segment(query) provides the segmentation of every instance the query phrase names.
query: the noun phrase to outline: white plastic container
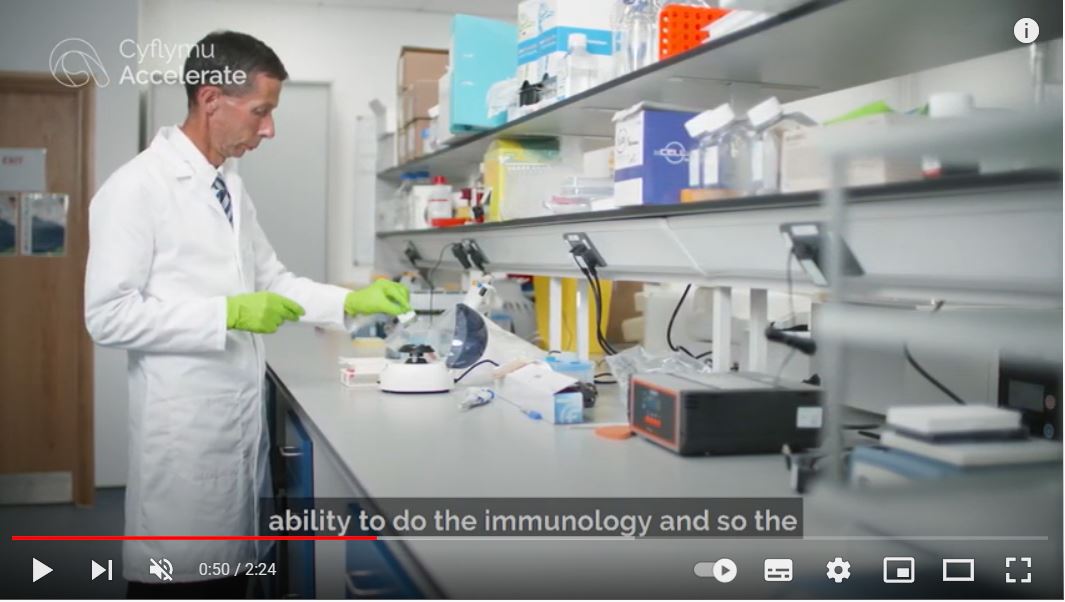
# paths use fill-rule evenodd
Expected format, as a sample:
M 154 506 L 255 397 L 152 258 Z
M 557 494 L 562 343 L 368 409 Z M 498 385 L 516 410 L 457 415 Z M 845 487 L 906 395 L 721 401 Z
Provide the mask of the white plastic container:
M 754 133 L 751 146 L 751 190 L 757 194 L 773 194 L 781 191 L 780 178 L 780 169 L 784 134 L 789 131 L 814 126 L 816 122 L 804 114 L 796 112 L 784 113 L 777 97 L 771 97 L 747 111 L 747 115 Z
M 587 47 L 588 40 L 586 34 L 574 33 L 569 35 L 568 42 L 569 49 L 564 62 L 564 76 L 561 84 L 563 97 L 571 97 L 595 86 L 597 82 L 598 65 L 595 57 L 590 54 Z
M 426 221 L 431 227 L 433 219 L 445 219 L 453 217 L 452 197 L 452 190 L 446 179 L 442 176 L 436 176 L 433 180 L 433 190 L 429 196 L 426 211 Z
M 696 156 L 699 188 L 719 191 L 722 197 L 749 195 L 752 191 L 751 148 L 754 133 L 746 119 L 738 119 L 729 104 L 725 103 L 716 108 L 702 113 L 685 123 L 688 133 L 699 141 Z
M 593 178 L 577 176 L 568 178 L 557 194 L 552 195 L 545 203 L 545 207 L 552 213 L 559 214 L 589 211 L 597 209 L 596 202 L 605 199 L 609 199 L 613 194 L 613 178 Z
M 969 115 L 973 112 L 973 97 L 967 93 L 949 92 L 933 93 L 929 98 L 928 107 L 928 116 L 932 119 L 953 119 L 962 118 Z M 942 164 L 938 157 L 930 156 L 923 156 L 922 161 L 922 173 L 925 178 L 936 178 L 946 175 L 954 175 L 968 173 L 977 173 L 979 170 L 977 165 Z

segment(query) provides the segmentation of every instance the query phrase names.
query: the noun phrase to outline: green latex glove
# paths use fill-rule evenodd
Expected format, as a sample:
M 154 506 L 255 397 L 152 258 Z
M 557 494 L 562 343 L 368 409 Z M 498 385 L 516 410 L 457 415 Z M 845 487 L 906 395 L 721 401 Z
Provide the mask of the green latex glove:
M 351 292 L 346 297 L 344 307 L 346 313 L 350 315 L 381 313 L 396 316 L 410 311 L 409 298 L 409 290 L 404 286 L 398 283 L 383 279 L 378 279 L 366 288 Z
M 285 320 L 295 321 L 305 314 L 304 310 L 299 304 L 292 300 L 275 293 L 262 291 L 227 297 L 227 328 L 258 333 L 275 333 Z

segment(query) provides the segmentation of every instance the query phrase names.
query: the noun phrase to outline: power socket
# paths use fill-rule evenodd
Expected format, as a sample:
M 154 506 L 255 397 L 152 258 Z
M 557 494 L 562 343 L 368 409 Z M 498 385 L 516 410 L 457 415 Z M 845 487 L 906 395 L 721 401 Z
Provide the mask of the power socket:
M 417 268 L 417 261 L 423 258 L 412 241 L 408 241 L 404 251 L 404 255 L 413 267 Z
M 487 273 L 487 266 L 489 262 L 488 258 L 478 244 L 472 239 L 464 239 L 461 244 L 464 248 L 469 261 L 481 271 Z
M 570 246 L 570 253 L 583 259 L 586 266 L 591 270 L 595 270 L 607 266 L 606 262 L 586 233 L 580 232 L 566 233 L 562 236 Z

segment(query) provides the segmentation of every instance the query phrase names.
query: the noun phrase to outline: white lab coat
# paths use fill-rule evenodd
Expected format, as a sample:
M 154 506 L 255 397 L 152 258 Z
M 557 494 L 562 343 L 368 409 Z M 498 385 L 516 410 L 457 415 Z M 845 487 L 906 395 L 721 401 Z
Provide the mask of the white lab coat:
M 263 392 L 265 361 L 261 336 L 226 328 L 226 296 L 267 289 L 295 300 L 307 310 L 302 322 L 343 326 L 343 302 L 348 290 L 295 277 L 279 261 L 257 221 L 255 208 L 230 160 L 221 169 L 233 202 L 234 222 L 232 228 L 210 186 L 217 173 L 177 127 L 163 127 L 147 149 L 115 172 L 96 194 L 90 207 L 90 244 L 85 287 L 85 322 L 95 343 L 128 350 L 130 442 L 124 528 L 127 535 L 251 535 L 257 532 L 260 496 L 269 496 L 269 438 Z M 167 558 L 174 567 L 173 581 L 195 581 L 213 578 L 199 575 L 200 562 L 255 562 L 270 546 L 255 542 L 125 541 L 123 574 L 127 580 L 158 582 L 149 572 L 149 559 Z

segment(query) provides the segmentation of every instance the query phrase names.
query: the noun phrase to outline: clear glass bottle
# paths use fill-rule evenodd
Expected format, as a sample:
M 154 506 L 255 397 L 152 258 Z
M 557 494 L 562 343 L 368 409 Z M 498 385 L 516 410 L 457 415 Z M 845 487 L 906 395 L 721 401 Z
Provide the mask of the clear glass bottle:
M 397 189 L 391 203 L 391 209 L 392 213 L 387 220 L 388 224 L 388 229 L 403 230 L 410 228 L 410 192 L 414 184 L 416 177 L 414 173 L 410 172 L 403 172 L 400 177 L 400 185 Z
M 747 116 L 754 133 L 751 148 L 751 179 L 752 191 L 756 194 L 774 194 L 780 192 L 780 169 L 783 138 L 788 131 L 817 125 L 815 121 L 804 114 L 799 112 L 785 113 L 776 97 L 771 97 L 747 111 Z
M 755 134 L 746 119 L 738 119 L 728 103 L 698 115 L 686 123 L 689 134 L 699 141 L 697 156 L 699 188 L 718 192 L 709 198 L 724 198 L 752 194 L 750 147 Z
M 660 4 L 660 0 L 617 0 L 614 10 L 613 25 L 613 37 L 615 76 L 620 76 L 654 63 L 657 56 L 656 48 L 658 15 Z
M 568 36 L 568 50 L 564 64 L 564 77 L 562 83 L 562 94 L 567 98 L 575 95 L 596 85 L 597 67 L 596 59 L 587 50 L 587 35 L 579 33 L 573 33 Z

